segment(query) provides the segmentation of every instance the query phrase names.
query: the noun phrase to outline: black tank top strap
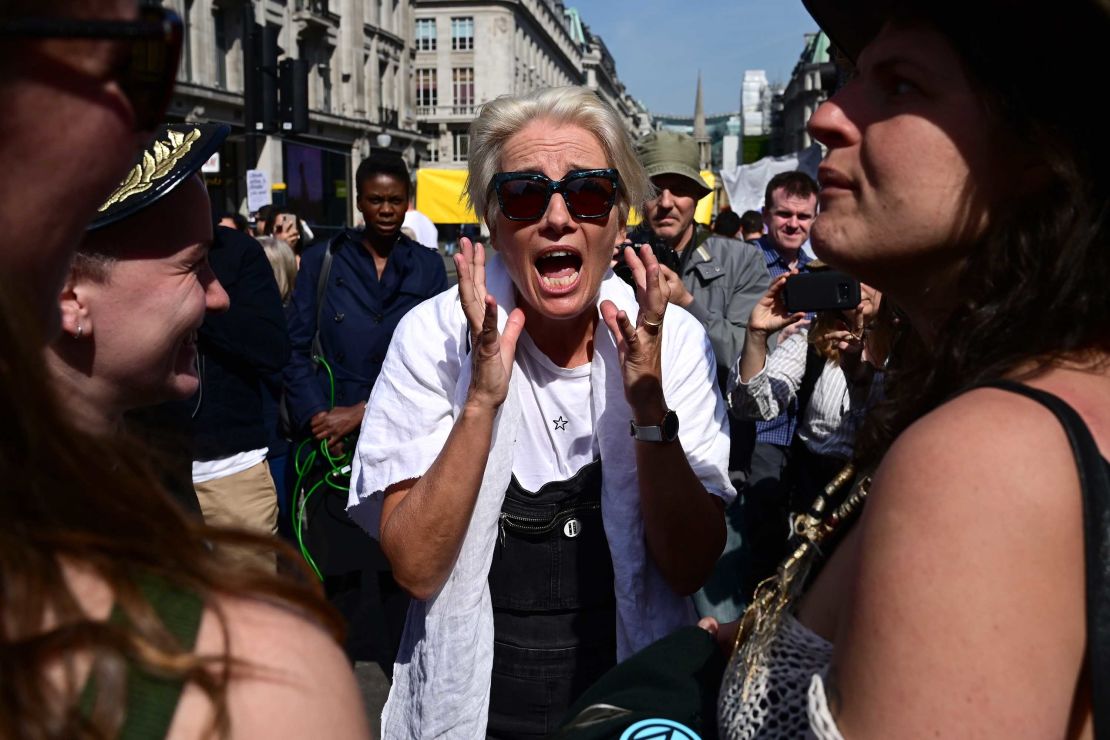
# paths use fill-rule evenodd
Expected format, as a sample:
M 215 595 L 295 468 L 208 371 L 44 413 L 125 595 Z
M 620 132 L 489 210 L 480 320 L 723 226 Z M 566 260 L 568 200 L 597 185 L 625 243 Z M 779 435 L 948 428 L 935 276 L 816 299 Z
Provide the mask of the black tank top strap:
M 1102 455 L 1087 425 L 1076 411 L 1062 399 L 1048 392 L 1008 380 L 998 380 L 977 385 L 1017 393 L 1041 404 L 1055 415 L 1066 433 L 1076 461 L 1083 501 L 1087 644 L 1087 658 L 1092 687 L 1091 703 L 1096 737 L 1110 734 L 1110 465 Z

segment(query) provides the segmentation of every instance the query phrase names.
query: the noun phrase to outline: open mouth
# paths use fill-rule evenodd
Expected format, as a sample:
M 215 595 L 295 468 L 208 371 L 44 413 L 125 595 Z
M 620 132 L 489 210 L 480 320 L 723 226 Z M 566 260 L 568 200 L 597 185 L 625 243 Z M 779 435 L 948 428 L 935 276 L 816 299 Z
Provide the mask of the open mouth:
M 579 277 L 582 260 L 581 256 L 571 250 L 563 249 L 553 249 L 542 254 L 536 259 L 534 264 L 541 283 L 544 287 L 557 290 L 571 287 L 576 283 Z

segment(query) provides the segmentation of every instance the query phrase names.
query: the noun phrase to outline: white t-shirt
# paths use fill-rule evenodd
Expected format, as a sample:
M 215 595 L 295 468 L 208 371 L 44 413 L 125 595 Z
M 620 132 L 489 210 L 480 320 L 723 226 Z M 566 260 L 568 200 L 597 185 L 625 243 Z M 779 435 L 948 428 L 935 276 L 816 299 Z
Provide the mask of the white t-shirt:
M 521 395 L 521 425 L 516 439 L 513 458 L 513 472 L 522 487 L 534 492 L 548 482 L 567 480 L 600 455 L 594 430 L 590 375 L 591 362 L 572 368 L 563 368 L 551 361 L 534 343 L 525 330 L 518 339 L 516 357 L 528 382 Z

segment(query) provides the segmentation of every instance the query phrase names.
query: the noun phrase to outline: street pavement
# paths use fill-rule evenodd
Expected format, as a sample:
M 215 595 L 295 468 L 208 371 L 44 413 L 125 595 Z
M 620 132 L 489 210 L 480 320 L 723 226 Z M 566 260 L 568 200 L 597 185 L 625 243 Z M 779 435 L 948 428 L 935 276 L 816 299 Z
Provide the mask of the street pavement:
M 373 662 L 356 662 L 354 668 L 359 690 L 362 695 L 372 733 L 374 738 L 380 738 L 380 718 L 389 690 L 389 682 L 379 665 Z

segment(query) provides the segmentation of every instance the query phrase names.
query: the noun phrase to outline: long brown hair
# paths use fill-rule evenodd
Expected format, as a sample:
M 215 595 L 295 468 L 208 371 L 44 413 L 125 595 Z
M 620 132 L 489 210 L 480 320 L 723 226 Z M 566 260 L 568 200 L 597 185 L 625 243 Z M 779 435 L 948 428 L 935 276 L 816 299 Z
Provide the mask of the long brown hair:
M 34 738 L 115 737 L 124 719 L 128 662 L 160 676 L 179 677 L 202 688 L 215 708 L 215 729 L 225 735 L 228 729 L 227 690 L 236 666 L 228 653 L 201 656 L 183 648 L 164 626 L 140 592 L 136 581 L 149 575 L 200 597 L 217 616 L 227 638 L 227 625 L 216 596 L 232 595 L 258 598 L 298 612 L 340 636 L 339 620 L 308 582 L 225 565 L 211 543 L 246 545 L 288 551 L 265 537 L 208 527 L 182 513 L 163 491 L 140 446 L 133 441 L 96 438 L 73 427 L 57 405 L 47 384 L 40 339 L 33 320 L 12 286 L 0 285 L 0 416 L 4 421 L 4 441 L 0 451 L 0 643 L 0 714 L 0 736 Z M 116 606 L 128 617 L 127 625 L 89 619 L 66 582 L 66 564 L 86 568 L 112 590 Z M 79 654 L 91 655 L 99 699 L 88 717 L 76 709 L 80 690 L 75 664 Z M 47 676 L 47 668 L 60 664 L 64 669 L 61 683 Z
M 857 450 L 861 463 L 874 462 L 905 427 L 964 388 L 1025 369 L 1021 377 L 1031 377 L 1064 359 L 1084 361 L 1104 357 L 1110 350 L 1110 150 L 1103 144 L 1105 120 L 1087 110 L 1090 97 L 1089 77 L 1075 70 L 1101 68 L 1100 50 L 1109 26 L 1107 13 L 1094 2 L 1070 2 L 1048 14 L 1038 7 L 996 2 L 961 4 L 903 2 L 895 16 L 896 22 L 922 21 L 935 27 L 955 46 L 971 79 L 980 89 L 998 126 L 1021 141 L 1031 169 L 1041 173 L 1040 187 L 1013 194 L 992 218 L 988 232 L 971 247 L 958 282 L 958 301 L 928 344 L 908 331 L 897 344 L 887 378 L 887 401 L 879 407 L 862 433 Z M 999 12 L 1007 18 L 1006 34 L 983 34 L 981 29 L 993 26 Z M 1043 92 L 1052 89 L 1053 104 L 1046 106 Z

